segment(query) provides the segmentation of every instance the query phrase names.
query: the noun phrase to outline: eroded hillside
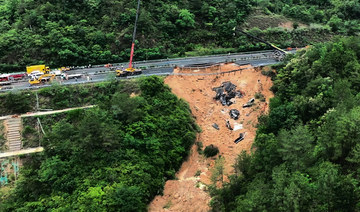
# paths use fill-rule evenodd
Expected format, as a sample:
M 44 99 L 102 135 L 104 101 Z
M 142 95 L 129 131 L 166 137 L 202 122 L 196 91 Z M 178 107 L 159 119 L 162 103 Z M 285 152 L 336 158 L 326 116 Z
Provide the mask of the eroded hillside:
M 232 165 L 241 151 L 250 151 L 256 132 L 257 117 L 262 113 L 266 112 L 269 99 L 273 96 L 272 92 L 268 89 L 272 86 L 272 80 L 250 66 L 239 66 L 235 64 L 228 64 L 223 66 L 214 72 L 226 72 L 231 70 L 244 69 L 236 72 L 216 75 L 201 75 L 201 73 L 208 73 L 211 71 L 193 70 L 183 70 L 180 72 L 193 73 L 198 76 L 170 76 L 165 79 L 165 83 L 169 85 L 174 93 L 188 102 L 198 125 L 201 127 L 202 131 L 198 136 L 197 141 L 202 143 L 204 147 L 213 144 L 219 148 L 219 155 L 225 159 L 223 177 L 226 182 L 227 176 L 233 173 Z M 206 157 L 198 153 L 196 144 L 194 145 L 187 161 L 182 166 L 177 175 L 177 179 L 167 181 L 165 187 L 163 196 L 157 196 L 152 202 L 149 207 L 149 211 L 209 211 L 210 196 L 206 190 L 208 185 L 212 184 L 211 178 L 215 161 L 218 156 L 206 159 Z M 235 102 L 229 106 L 224 106 L 219 102 L 214 100 L 215 94 L 214 87 L 219 87 L 222 83 L 228 81 L 236 85 L 236 89 L 241 91 L 245 95 L 241 98 L 234 98 Z M 256 93 L 262 93 L 265 98 L 264 102 L 257 99 L 252 107 L 245 108 L 241 107 L 250 99 L 254 97 Z M 229 113 L 230 109 L 237 109 L 241 112 L 238 120 L 234 120 L 230 118 Z M 238 138 L 240 133 L 245 133 L 245 139 L 237 144 L 233 141 Z M 231 126 L 234 130 L 230 130 L 225 126 L 228 119 Z M 213 127 L 214 122 L 219 126 L 219 131 Z M 217 186 L 221 186 L 221 182 L 217 182 Z M 241 129 L 235 130 L 235 126 Z

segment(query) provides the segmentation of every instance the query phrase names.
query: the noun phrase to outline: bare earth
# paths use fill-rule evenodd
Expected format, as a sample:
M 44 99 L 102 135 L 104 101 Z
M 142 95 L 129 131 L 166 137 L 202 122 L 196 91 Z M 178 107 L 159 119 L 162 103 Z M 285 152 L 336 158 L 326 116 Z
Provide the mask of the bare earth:
M 292 30 L 294 29 L 293 24 L 295 24 L 291 21 L 286 21 L 288 22 L 283 22 L 278 25 L 278 27 L 286 28 L 287 29 Z M 299 27 L 307 27 L 307 25 L 301 23 L 297 23 L 299 24 Z
M 173 93 L 182 98 L 188 102 L 198 125 L 201 127 L 202 131 L 198 136 L 198 141 L 201 141 L 205 147 L 212 144 L 218 147 L 222 156 L 225 160 L 224 180 L 228 180 L 226 176 L 233 174 L 233 165 L 239 153 L 244 150 L 250 151 L 256 132 L 257 117 L 262 113 L 267 113 L 269 98 L 273 97 L 273 93 L 269 90 L 272 85 L 271 79 L 264 76 L 260 72 L 253 69 L 249 66 L 243 66 L 241 68 L 251 68 L 243 71 L 229 74 L 204 76 L 170 76 L 165 79 L 165 83 L 171 87 Z M 182 165 L 180 171 L 176 174 L 177 180 L 170 180 L 166 182 L 163 196 L 156 196 L 149 206 L 149 211 L 153 212 L 168 211 L 201 212 L 210 210 L 209 204 L 211 199 L 209 195 L 206 191 L 207 185 L 211 184 L 210 178 L 215 159 L 211 158 L 207 159 L 196 151 L 196 146 L 194 145 L 191 150 L 189 158 Z M 239 89 L 246 94 L 244 98 L 236 98 L 236 102 L 230 106 L 222 106 L 220 102 L 216 102 L 213 98 L 216 94 L 211 88 L 220 86 L 222 82 L 230 81 L 237 86 L 237 90 Z M 266 98 L 267 103 L 256 100 L 255 105 L 250 108 L 242 108 L 242 105 L 252 98 L 256 92 L 261 92 Z M 233 128 L 234 124 L 243 125 L 243 130 L 231 131 L 225 127 L 226 120 L 230 121 Z M 237 121 L 230 119 L 229 112 L 230 109 L 238 109 L 240 112 L 240 117 Z M 239 69 L 240 67 L 235 64 L 228 64 L 221 67 L 221 72 Z M 233 141 L 239 137 L 240 132 L 246 132 L 246 136 L 244 140 L 237 144 Z M 193 73 L 211 72 L 208 70 L 186 70 L 182 72 Z M 219 131 L 212 127 L 213 123 L 217 123 L 221 129 Z M 198 170 L 202 171 L 199 177 L 194 177 Z

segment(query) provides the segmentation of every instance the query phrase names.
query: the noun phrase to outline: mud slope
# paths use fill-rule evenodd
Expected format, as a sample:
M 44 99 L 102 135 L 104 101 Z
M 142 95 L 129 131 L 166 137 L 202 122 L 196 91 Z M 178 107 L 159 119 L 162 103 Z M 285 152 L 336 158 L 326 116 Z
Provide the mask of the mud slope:
M 228 175 L 233 174 L 233 165 L 238 154 L 243 150 L 250 151 L 256 132 L 257 117 L 268 109 L 266 102 L 255 101 L 255 105 L 249 108 L 242 108 L 242 105 L 252 98 L 256 92 L 260 92 L 265 95 L 267 103 L 273 94 L 269 89 L 272 84 L 271 80 L 254 69 L 250 66 L 242 66 L 241 68 L 249 68 L 245 70 L 229 74 L 201 76 L 170 76 L 165 79 L 165 83 L 169 85 L 174 93 L 188 102 L 199 126 L 201 127 L 202 131 L 198 136 L 198 141 L 201 141 L 205 148 L 207 145 L 214 144 L 219 148 L 221 154 L 225 159 L 224 179 L 226 180 Z M 211 169 L 214 164 L 214 158 L 205 159 L 203 155 L 199 155 L 194 144 L 188 160 L 184 162 L 180 170 L 176 176 L 178 180 L 170 180 L 166 182 L 163 196 L 156 196 L 149 206 L 149 211 L 197 211 L 209 211 L 210 196 L 206 191 L 206 185 L 210 184 Z M 220 86 L 222 82 L 230 81 L 238 87 L 246 95 L 242 98 L 235 98 L 236 102 L 230 106 L 222 106 L 220 102 L 216 102 L 213 98 L 216 94 L 211 88 Z M 229 120 L 233 127 L 236 121 L 237 125 L 243 124 L 243 129 L 235 131 L 230 131 L 226 126 L 226 120 Z M 240 112 L 240 117 L 237 121 L 230 119 L 229 112 L 230 109 L 238 109 Z M 221 67 L 221 72 L 238 69 L 241 67 L 234 64 L 228 64 Z M 239 137 L 240 132 L 246 132 L 246 136 L 244 140 L 237 144 L 233 141 Z M 186 72 L 200 74 L 202 70 L 192 70 Z M 212 127 L 214 123 L 219 125 L 219 131 Z M 199 169 L 201 172 L 200 176 L 195 176 Z

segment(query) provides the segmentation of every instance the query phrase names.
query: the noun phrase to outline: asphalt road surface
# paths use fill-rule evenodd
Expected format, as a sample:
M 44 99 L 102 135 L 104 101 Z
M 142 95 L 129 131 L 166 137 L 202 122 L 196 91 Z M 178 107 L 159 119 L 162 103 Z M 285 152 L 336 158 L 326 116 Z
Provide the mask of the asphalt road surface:
M 134 63 L 134 67 L 144 69 L 143 74 L 138 76 L 163 75 L 171 74 L 173 71 L 173 67 L 177 66 L 181 67 L 197 64 L 229 62 L 231 61 L 241 65 L 242 64 L 250 64 L 256 67 L 279 63 L 272 57 L 273 51 L 262 51 L 262 52 L 239 54 L 218 55 L 210 56 L 194 57 L 188 58 L 168 59 L 148 61 L 136 62 Z M 82 74 L 82 77 L 77 79 L 61 80 L 60 77 L 56 77 L 54 81 L 56 83 L 65 85 L 74 84 L 105 81 L 115 78 L 115 72 L 107 68 L 103 65 L 93 66 L 94 67 L 72 70 L 67 72 L 69 75 L 74 74 Z M 36 89 L 42 87 L 47 87 L 52 85 L 31 86 L 26 79 L 22 81 L 14 82 L 9 86 L 3 86 L 10 88 L 1 90 L 1 92 L 28 89 Z M 119 64 L 114 64 L 114 67 L 127 67 L 129 63 L 121 63 Z M 292 54 L 295 51 L 291 51 Z

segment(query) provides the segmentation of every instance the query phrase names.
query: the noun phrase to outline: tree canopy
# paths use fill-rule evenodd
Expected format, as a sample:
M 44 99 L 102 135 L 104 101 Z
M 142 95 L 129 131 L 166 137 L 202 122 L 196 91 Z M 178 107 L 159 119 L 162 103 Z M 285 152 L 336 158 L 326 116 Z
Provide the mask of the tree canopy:
M 282 47 L 294 46 L 303 46 L 326 37 L 331 37 L 332 33 L 353 35 L 359 32 L 359 20 L 360 8 L 358 0 L 339 1 L 335 0 L 328 1 L 266 0 L 214 0 L 210 1 L 184 0 L 167 1 L 159 0 L 142 1 L 136 39 L 135 58 L 137 60 L 184 56 L 186 52 L 196 51 L 194 54 L 228 53 L 227 51 L 241 51 L 268 48 L 264 45 L 257 43 L 251 39 L 241 35 L 234 36 L 233 28 L 241 25 L 252 11 L 260 9 L 269 15 L 269 21 L 275 15 L 283 15 L 292 19 L 309 24 L 316 23 L 315 27 L 301 28 L 291 31 L 278 28 L 271 28 L 255 33 L 259 36 Z M 24 69 L 26 65 L 47 63 L 50 67 L 76 65 L 101 64 L 127 61 L 129 57 L 133 29 L 136 12 L 136 0 L 129 1 L 121 0 L 89 0 L 71 1 L 53 0 L 49 1 L 21 0 L 2 0 L 0 4 L 0 71 L 7 72 Z
M 131 98 L 128 93 L 121 92 L 123 87 L 118 85 L 108 100 L 95 109 L 71 111 L 59 118 L 54 117 L 40 117 L 44 126 L 46 133 L 41 142 L 45 149 L 43 153 L 26 157 L 21 171 L 21 175 L 9 197 L 0 203 L 0 211 L 48 211 L 52 210 L 63 211 L 146 211 L 147 204 L 152 200 L 154 196 L 161 193 L 166 180 L 173 178 L 194 141 L 199 130 L 192 117 L 187 104 L 173 95 L 168 87 L 164 85 L 162 79 L 155 77 L 149 77 L 139 81 L 140 95 Z

